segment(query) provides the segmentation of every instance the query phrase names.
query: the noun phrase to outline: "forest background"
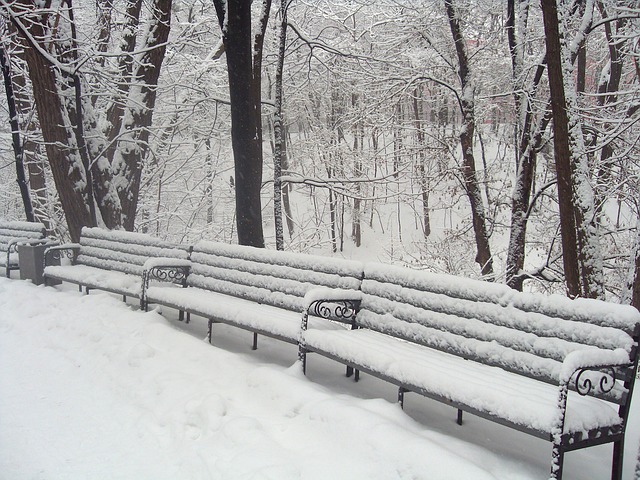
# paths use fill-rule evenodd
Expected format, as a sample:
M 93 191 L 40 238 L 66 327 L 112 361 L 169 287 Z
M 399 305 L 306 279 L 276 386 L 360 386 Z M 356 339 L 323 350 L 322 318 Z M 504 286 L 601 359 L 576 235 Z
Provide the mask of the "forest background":
M 202 239 L 381 261 L 505 283 L 515 288 L 601 298 L 640 306 L 640 9 L 635 1 L 609 0 L 375 0 L 279 0 L 189 0 L 0 0 L 2 19 L 1 57 L 6 90 L 6 121 L 0 123 L 0 218 L 42 220 L 54 236 L 77 241 L 82 226 L 95 225 L 141 231 L 182 243 Z

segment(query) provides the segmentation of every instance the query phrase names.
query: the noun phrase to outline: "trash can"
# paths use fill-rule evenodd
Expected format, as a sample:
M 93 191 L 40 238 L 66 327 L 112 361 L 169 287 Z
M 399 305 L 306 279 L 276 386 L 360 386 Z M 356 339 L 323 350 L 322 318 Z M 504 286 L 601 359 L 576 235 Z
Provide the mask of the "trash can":
M 41 242 L 25 242 L 18 244 L 18 249 L 20 276 L 21 279 L 31 280 L 34 284 L 39 285 L 44 283 L 43 271 L 44 269 L 44 253 L 47 248 L 60 244 L 56 241 L 45 241 Z M 59 259 L 52 263 L 59 265 Z

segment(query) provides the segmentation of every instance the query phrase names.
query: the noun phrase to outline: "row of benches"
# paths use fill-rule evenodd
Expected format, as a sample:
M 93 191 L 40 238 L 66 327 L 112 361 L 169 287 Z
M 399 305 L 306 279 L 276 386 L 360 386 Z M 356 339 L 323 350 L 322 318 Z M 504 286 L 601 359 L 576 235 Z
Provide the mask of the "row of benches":
M 356 380 L 362 371 L 396 385 L 401 404 L 406 392 L 414 392 L 456 407 L 460 424 L 463 410 L 552 442 L 551 478 L 562 478 L 564 452 L 613 442 L 612 479 L 621 479 L 625 433 L 638 362 L 638 342 L 640 335 L 640 313 L 631 307 L 584 299 L 572 300 L 561 297 L 515 292 L 506 286 L 389 266 L 201 241 L 190 247 L 179 246 L 142 234 L 85 228 L 79 244 L 49 248 L 45 261 L 69 255 L 70 264 L 44 267 L 46 279 L 71 282 L 87 289 L 99 289 L 139 299 L 143 310 L 154 304 L 176 308 L 189 319 L 192 313 L 208 319 L 210 340 L 214 323 L 226 323 L 253 333 L 253 349 L 260 334 L 297 345 L 303 370 L 307 368 L 307 354 L 314 353 L 339 361 Z

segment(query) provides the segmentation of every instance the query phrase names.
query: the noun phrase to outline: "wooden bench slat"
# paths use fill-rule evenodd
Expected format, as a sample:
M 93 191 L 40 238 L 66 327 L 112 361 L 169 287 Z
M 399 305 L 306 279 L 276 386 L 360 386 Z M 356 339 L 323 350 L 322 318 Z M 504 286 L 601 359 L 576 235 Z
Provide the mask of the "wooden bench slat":
M 570 299 L 556 294 L 548 295 L 534 293 L 518 292 L 503 284 L 475 280 L 447 275 L 412 271 L 409 275 L 404 268 L 372 263 L 367 263 L 365 267 L 365 279 L 395 284 L 421 291 L 438 293 L 451 297 L 482 303 L 496 304 L 505 307 L 512 307 L 523 311 L 538 313 L 546 316 L 570 319 L 579 322 L 611 327 L 624 330 L 628 333 L 633 333 L 637 323 L 638 311 L 629 305 L 621 305 L 590 299 Z
M 149 258 L 167 257 L 177 260 L 187 260 L 189 253 L 188 247 L 181 248 L 169 242 L 140 233 L 119 231 L 110 231 L 98 228 L 86 228 L 82 229 L 80 242 L 76 247 L 78 251 L 72 266 L 45 266 L 45 277 L 73 283 L 93 289 L 98 289 L 138 298 L 142 298 L 143 280 L 142 276 Z
M 363 297 L 364 308 L 382 315 L 390 313 L 404 321 L 423 324 L 444 330 L 453 330 L 471 337 L 482 337 L 495 340 L 506 345 L 521 345 L 524 350 L 539 351 L 541 355 L 556 358 L 562 358 L 579 345 L 587 345 L 602 348 L 619 348 L 623 346 L 629 352 L 635 342 L 630 335 L 618 329 L 558 318 L 554 318 L 531 312 L 524 312 L 513 307 L 449 298 L 444 295 L 418 291 L 396 285 L 365 280 L 362 287 L 363 292 L 370 294 Z
M 17 242 L 44 239 L 46 235 L 46 228 L 42 223 L 21 221 L 12 221 L 0 220 L 0 266 L 4 267 L 6 277 L 10 277 L 10 271 L 15 270 L 19 268 L 19 256 L 16 250 Z

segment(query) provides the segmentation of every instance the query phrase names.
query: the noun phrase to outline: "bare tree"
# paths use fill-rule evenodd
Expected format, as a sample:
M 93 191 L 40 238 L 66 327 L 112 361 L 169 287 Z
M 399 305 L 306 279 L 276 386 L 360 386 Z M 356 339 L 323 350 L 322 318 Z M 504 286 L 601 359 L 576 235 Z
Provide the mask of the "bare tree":
M 493 275 L 493 260 L 490 247 L 483 199 L 477 175 L 473 150 L 473 141 L 475 133 L 474 92 L 475 86 L 471 75 L 465 37 L 463 36 L 460 18 L 452 0 L 444 0 L 445 7 L 456 51 L 458 62 L 458 72 L 461 88 L 461 93 L 458 100 L 463 119 L 463 123 L 460 130 L 460 142 L 463 156 L 462 171 L 466 192 L 470 202 L 472 213 L 474 230 L 477 249 L 476 261 L 480 266 L 483 276 L 489 280 Z

